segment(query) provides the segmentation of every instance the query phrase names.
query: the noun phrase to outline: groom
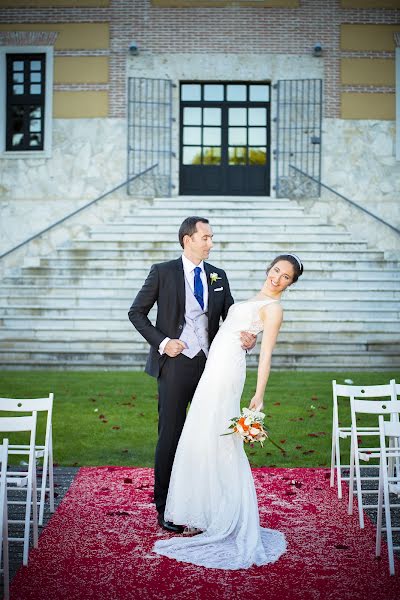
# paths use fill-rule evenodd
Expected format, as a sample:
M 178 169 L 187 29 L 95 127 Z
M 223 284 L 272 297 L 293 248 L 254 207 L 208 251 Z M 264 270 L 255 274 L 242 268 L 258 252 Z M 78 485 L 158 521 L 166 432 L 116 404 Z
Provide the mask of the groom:
M 170 532 L 181 533 L 184 527 L 165 520 L 164 513 L 174 456 L 184 424 L 187 410 L 205 366 L 210 344 L 218 331 L 220 319 L 224 320 L 233 301 L 225 272 L 205 262 L 213 245 L 211 228 L 207 219 L 195 216 L 184 219 L 179 230 L 179 239 L 184 254 L 178 259 L 153 265 L 143 286 L 137 295 L 128 313 L 130 321 L 151 346 L 145 370 L 148 374 L 157 378 L 159 395 L 158 406 L 159 419 L 158 430 L 158 441 L 155 454 L 155 473 L 154 496 L 160 526 Z M 250 349 L 255 345 L 255 335 L 242 331 L 241 338 L 243 348 Z M 157 302 L 157 315 L 155 327 L 149 319 L 148 312 Z

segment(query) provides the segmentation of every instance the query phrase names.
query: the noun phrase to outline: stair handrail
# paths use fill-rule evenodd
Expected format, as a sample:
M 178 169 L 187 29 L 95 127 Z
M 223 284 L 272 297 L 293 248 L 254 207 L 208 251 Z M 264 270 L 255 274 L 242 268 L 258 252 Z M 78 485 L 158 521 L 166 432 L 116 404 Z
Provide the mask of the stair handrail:
M 35 239 L 74 216 L 85 209 L 125 186 L 133 181 L 149 172 L 158 166 L 158 163 L 156 163 L 141 172 L 125 180 L 113 188 L 105 192 L 99 196 L 60 219 L 38 232 L 4 253 L 0 255 L 0 260 Z
M 310 179 L 322 187 L 344 200 L 351 205 L 362 211 L 371 217 L 385 225 L 400 235 L 400 230 L 374 213 L 373 213 L 364 207 L 349 198 L 338 192 L 329 186 L 293 165 L 288 164 L 290 168 L 300 173 L 304 176 Z

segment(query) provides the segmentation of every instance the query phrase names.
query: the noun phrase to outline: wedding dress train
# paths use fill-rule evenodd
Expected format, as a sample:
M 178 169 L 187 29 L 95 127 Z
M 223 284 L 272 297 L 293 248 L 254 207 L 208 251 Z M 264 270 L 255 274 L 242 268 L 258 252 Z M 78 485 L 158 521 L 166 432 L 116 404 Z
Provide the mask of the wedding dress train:
M 241 440 L 236 434 L 223 436 L 231 419 L 240 414 L 240 402 L 246 375 L 245 351 L 241 347 L 240 332 L 245 330 L 256 334 L 262 330 L 263 324 L 259 316 L 260 307 L 274 300 L 241 302 L 232 305 L 226 318 L 212 344 L 204 372 L 195 393 L 176 452 L 168 494 L 165 516 L 167 520 L 197 528 L 204 532 L 192 537 L 176 537 L 156 542 L 153 550 L 157 553 L 177 560 L 211 568 L 238 569 L 275 562 L 286 550 L 285 536 L 280 532 L 260 527 L 257 499 L 252 474 Z

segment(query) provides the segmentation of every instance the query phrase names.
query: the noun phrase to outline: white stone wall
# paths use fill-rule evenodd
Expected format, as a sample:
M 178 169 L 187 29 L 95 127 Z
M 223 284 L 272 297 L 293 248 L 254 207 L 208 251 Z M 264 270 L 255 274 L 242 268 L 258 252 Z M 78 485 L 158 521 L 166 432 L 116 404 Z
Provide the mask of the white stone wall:
M 391 121 L 325 119 L 323 123 L 322 156 L 322 180 L 325 184 L 371 211 L 396 226 L 400 229 L 400 161 L 396 161 L 395 152 L 395 123 Z
M 91 200 L 122 182 L 126 177 L 126 126 L 125 119 L 55 119 L 53 125 L 53 150 L 51 158 L 8 158 L 0 159 L 0 254 Z

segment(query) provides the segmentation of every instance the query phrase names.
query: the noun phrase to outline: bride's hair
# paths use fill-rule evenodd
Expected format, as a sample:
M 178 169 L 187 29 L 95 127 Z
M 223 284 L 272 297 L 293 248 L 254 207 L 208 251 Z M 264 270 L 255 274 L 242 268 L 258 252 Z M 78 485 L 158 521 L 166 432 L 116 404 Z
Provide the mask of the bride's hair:
M 288 254 L 282 254 L 277 256 L 273 260 L 268 266 L 266 272 L 267 270 L 267 274 L 273 266 L 278 262 L 282 260 L 288 261 L 292 265 L 294 270 L 293 281 L 294 284 L 303 273 L 303 264 L 300 258 L 295 254 Z

